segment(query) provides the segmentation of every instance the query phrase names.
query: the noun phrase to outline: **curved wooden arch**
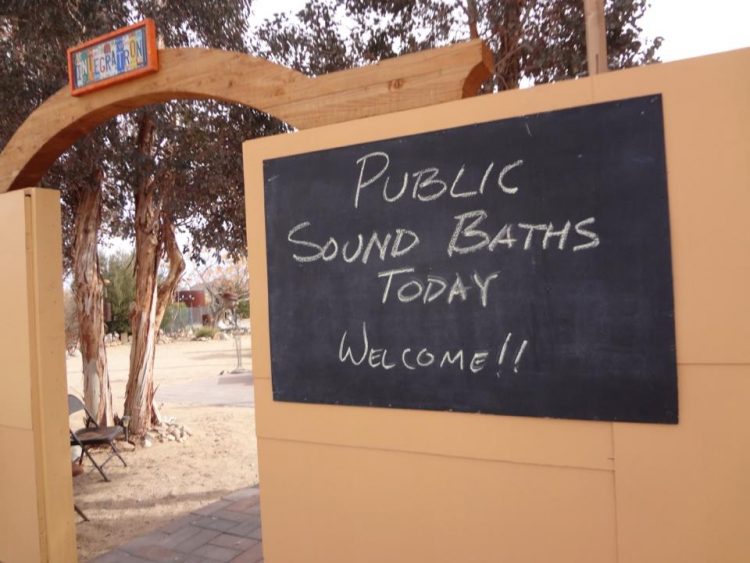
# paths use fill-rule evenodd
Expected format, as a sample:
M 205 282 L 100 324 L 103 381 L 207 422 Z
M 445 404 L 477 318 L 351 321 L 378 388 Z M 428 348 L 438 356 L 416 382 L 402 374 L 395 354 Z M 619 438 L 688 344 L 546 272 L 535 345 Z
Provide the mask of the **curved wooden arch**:
M 240 53 L 200 48 L 166 49 L 159 51 L 160 70 L 155 73 L 83 96 L 73 97 L 66 86 L 48 99 L 30 115 L 12 137 L 0 155 L 0 192 L 36 185 L 56 159 L 79 138 L 113 116 L 147 105 L 178 99 L 212 99 L 249 106 L 270 114 L 300 129 L 444 102 L 475 94 L 479 85 L 489 76 L 491 57 L 481 40 L 404 56 L 374 65 L 313 78 L 263 59 Z

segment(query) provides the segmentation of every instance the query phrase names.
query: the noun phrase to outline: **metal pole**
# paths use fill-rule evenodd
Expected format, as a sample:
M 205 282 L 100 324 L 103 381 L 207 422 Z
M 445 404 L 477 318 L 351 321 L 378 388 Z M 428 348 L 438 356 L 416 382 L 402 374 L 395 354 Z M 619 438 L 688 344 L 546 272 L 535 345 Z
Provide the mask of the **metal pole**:
M 237 361 L 237 365 L 233 372 L 245 372 L 244 368 L 242 364 L 241 341 L 241 335 L 238 329 L 235 329 L 234 333 L 234 337 L 236 349 Z
M 608 71 L 607 58 L 606 35 L 606 29 L 604 9 L 604 0 L 584 0 L 585 28 L 588 71 L 589 76 Z

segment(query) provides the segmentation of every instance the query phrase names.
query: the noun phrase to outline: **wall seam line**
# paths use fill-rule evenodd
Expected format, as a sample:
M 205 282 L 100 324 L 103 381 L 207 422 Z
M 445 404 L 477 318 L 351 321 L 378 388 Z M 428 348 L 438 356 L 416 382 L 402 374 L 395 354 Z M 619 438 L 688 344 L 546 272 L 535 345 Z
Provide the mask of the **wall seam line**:
M 614 538 L 615 542 L 615 562 L 619 563 L 620 559 L 620 528 L 618 516 L 619 512 L 618 508 L 617 487 L 617 462 L 615 434 L 615 423 L 610 424 L 611 432 L 612 449 L 613 469 L 612 473 L 613 493 L 614 518 L 615 532 Z
M 494 459 L 461 455 L 453 455 L 430 452 L 399 449 L 394 449 L 374 447 L 369 447 L 328 442 L 316 442 L 304 440 L 266 436 L 258 434 L 257 437 L 259 439 L 285 443 L 290 443 L 303 444 L 313 446 L 325 446 L 339 448 L 381 452 L 386 453 L 406 454 L 451 459 L 467 460 L 490 463 L 499 463 L 516 465 L 542 467 L 563 469 L 593 471 L 598 472 L 614 472 L 614 467 L 610 468 L 563 464 L 551 464 L 536 462 L 530 462 L 500 459 Z

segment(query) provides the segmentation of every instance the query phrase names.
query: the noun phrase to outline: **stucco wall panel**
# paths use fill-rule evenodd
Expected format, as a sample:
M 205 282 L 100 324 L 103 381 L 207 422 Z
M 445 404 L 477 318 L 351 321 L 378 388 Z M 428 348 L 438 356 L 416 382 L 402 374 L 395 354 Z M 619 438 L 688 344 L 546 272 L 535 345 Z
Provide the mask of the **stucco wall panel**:
M 724 563 L 745 562 L 750 555 L 750 465 L 750 410 L 746 407 L 750 393 L 750 366 L 681 366 L 680 379 L 681 424 L 677 426 L 655 426 L 639 424 L 614 424 L 616 470 L 617 514 L 621 555 L 620 563 L 662 563 L 668 561 L 720 561 Z
M 260 445 L 263 452 L 262 496 L 263 532 L 267 559 L 289 563 L 308 561 L 341 561 L 367 563 L 428 561 L 432 563 L 450 562 L 495 563 L 499 561 L 567 561 L 607 563 L 616 561 L 614 498 L 612 472 L 557 468 L 358 448 L 335 447 L 261 438 Z
M 4 195 L 0 201 L 0 289 L 0 295 L 4 296 L 4 318 L 0 325 L 0 340 L 3 344 L 4 366 L 2 374 L 2 384 L 4 392 L 0 392 L 0 425 L 18 429 L 32 429 L 30 368 L 28 361 L 30 352 L 29 343 L 28 279 L 27 275 L 25 226 L 26 222 L 25 197 L 23 191 Z
M 0 465 L 0 560 L 10 563 L 31 561 L 76 561 L 75 536 L 67 415 L 64 332 L 62 296 L 62 266 L 59 192 L 34 188 L 0 195 L 0 263 L 7 267 L 0 278 L 0 293 L 9 297 L 0 331 L 4 360 L 0 384 L 0 444 L 3 454 Z
M 750 49 L 687 61 L 647 67 L 447 104 L 245 144 L 249 252 L 254 273 L 251 279 L 251 303 L 266 561 L 360 561 L 369 548 L 383 560 L 424 561 L 519 561 L 594 562 L 614 560 L 613 545 L 620 562 L 750 561 L 748 425 L 745 403 L 750 391 L 750 230 L 746 228 L 750 197 Z M 546 420 L 433 412 L 278 403 L 271 400 L 263 197 L 262 159 L 526 114 L 655 93 L 663 96 L 674 281 L 680 420 L 677 426 Z M 446 514 L 457 517 L 449 527 Z M 431 550 L 436 541 L 443 551 Z

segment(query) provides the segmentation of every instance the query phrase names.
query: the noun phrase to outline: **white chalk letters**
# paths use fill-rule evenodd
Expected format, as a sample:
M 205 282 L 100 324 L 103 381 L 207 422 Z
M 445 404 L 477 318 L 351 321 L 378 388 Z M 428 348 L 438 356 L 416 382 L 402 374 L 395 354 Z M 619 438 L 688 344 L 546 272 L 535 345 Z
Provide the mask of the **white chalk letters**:
M 385 151 L 375 150 L 361 155 L 352 166 L 352 187 L 347 205 L 352 213 L 368 215 L 361 232 L 342 235 L 339 226 L 301 217 L 287 232 L 291 260 L 301 267 L 330 268 L 360 268 L 369 264 L 375 278 L 372 287 L 357 287 L 358 294 L 379 300 L 381 307 L 468 307 L 477 311 L 483 311 L 504 288 L 503 257 L 506 253 L 528 255 L 531 262 L 541 253 L 556 253 L 571 260 L 601 245 L 598 221 L 590 212 L 554 220 L 524 217 L 509 221 L 502 200 L 511 204 L 533 193 L 527 179 L 534 177 L 532 164 L 515 155 L 486 162 L 475 169 L 460 161 L 397 171 L 392 156 Z M 519 374 L 530 345 L 528 338 L 513 333 L 510 327 L 498 337 L 495 348 L 469 350 L 462 348 L 438 350 L 415 344 L 397 350 L 376 346 L 368 334 L 367 320 L 363 320 L 361 338 L 351 336 L 344 330 L 338 346 L 339 363 L 386 371 L 399 367 L 411 372 L 426 369 L 451 370 L 469 375 L 491 370 L 499 376 L 503 373 Z M 446 201 L 454 200 L 458 211 L 442 229 L 439 224 L 428 233 L 406 223 L 375 230 L 367 208 L 377 205 L 379 217 L 403 202 L 428 206 L 440 199 L 444 218 Z M 466 270 L 467 257 L 476 253 L 489 253 L 499 258 L 489 261 L 498 267 L 480 268 Z M 448 263 L 463 264 L 452 271 L 445 271 Z M 431 263 L 439 253 L 440 268 Z M 529 205 L 521 207 L 531 214 L 535 209 Z M 433 259 L 419 258 L 427 252 Z M 501 198 L 500 205 L 488 200 Z

